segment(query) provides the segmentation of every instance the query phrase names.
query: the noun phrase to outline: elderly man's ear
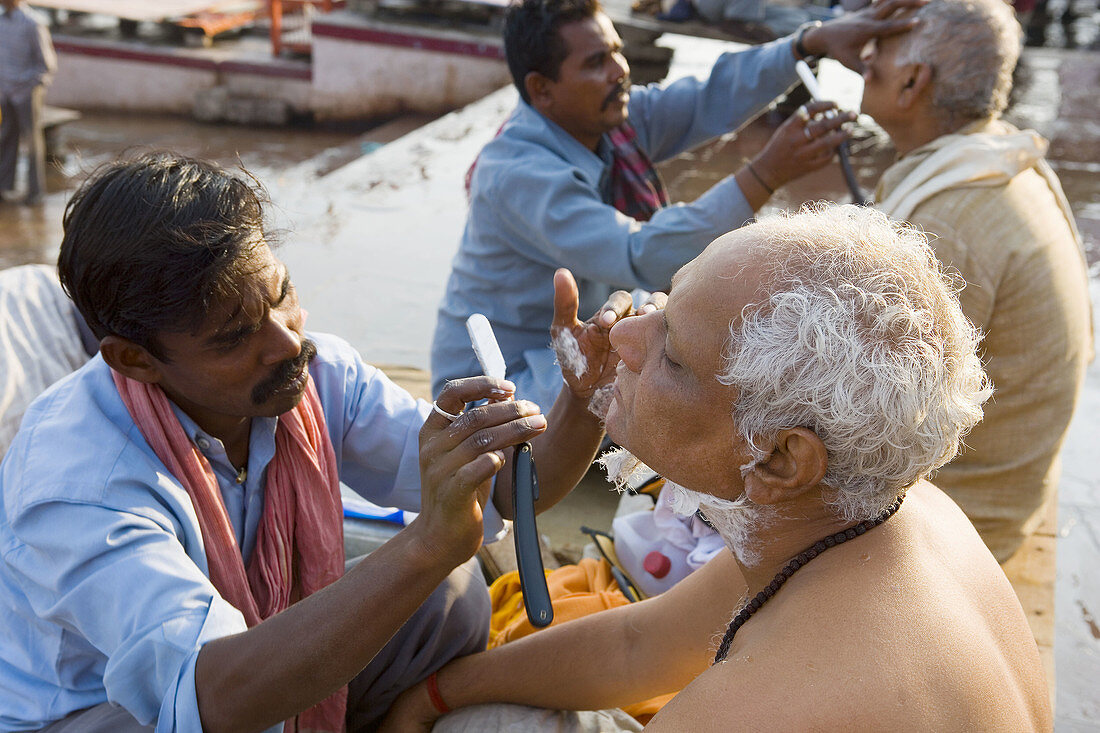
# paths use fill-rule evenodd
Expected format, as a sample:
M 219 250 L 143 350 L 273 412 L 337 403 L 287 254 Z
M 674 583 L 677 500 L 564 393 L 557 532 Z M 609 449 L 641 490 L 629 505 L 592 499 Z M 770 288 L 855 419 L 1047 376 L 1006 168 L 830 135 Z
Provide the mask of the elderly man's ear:
M 789 501 L 818 486 L 824 477 L 828 464 L 827 451 L 822 441 L 813 431 L 806 428 L 798 427 L 780 431 L 776 437 L 772 453 L 766 460 L 758 462 L 744 478 L 745 494 L 755 504 L 768 505 Z
M 110 367 L 124 376 L 141 382 L 153 384 L 159 381 L 160 374 L 155 361 L 146 349 L 125 338 L 113 335 L 109 335 L 100 341 L 100 351 L 104 360 Z
M 920 63 L 911 63 L 905 65 L 902 79 L 903 83 L 897 94 L 897 105 L 899 109 L 910 110 L 916 107 L 926 92 L 930 92 L 933 72 L 931 65 Z

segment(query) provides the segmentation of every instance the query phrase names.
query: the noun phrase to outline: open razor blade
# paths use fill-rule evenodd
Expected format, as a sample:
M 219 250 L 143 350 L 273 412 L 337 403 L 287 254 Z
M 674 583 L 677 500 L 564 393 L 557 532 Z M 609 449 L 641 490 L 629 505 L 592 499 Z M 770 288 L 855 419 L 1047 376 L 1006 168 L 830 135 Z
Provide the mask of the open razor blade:
M 796 72 L 809 93 L 814 100 L 821 101 L 825 100 L 821 87 L 813 71 L 805 61 L 800 60 L 795 63 Z
M 483 314 L 475 313 L 468 318 L 466 322 L 467 330 L 471 340 L 472 347 L 484 374 L 488 376 L 504 380 L 506 373 L 506 364 L 503 356 L 488 319 Z

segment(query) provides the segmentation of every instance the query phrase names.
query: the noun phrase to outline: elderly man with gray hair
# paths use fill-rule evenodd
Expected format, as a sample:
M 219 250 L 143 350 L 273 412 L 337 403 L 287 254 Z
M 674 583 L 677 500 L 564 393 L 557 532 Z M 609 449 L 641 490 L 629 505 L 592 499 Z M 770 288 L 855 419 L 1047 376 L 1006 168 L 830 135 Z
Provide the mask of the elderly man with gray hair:
M 399 699 L 386 723 L 393 730 L 428 730 L 444 710 L 492 702 L 517 715 L 540 713 L 518 705 L 574 711 L 607 708 L 678 691 L 646 727 L 655 731 L 1050 729 L 1051 713 L 1044 673 L 1025 616 L 1003 573 L 959 507 L 923 477 L 954 457 L 960 439 L 979 419 L 990 388 L 976 352 L 979 335 L 960 310 L 954 282 L 944 276 L 923 235 L 870 209 L 844 205 L 769 218 L 718 239 L 674 276 L 666 308 L 621 320 L 609 334 L 620 360 L 606 421 L 608 436 L 636 456 L 617 463 L 644 462 L 672 482 L 683 512 L 701 511 L 731 549 L 660 596 L 555 626 L 484 653 L 456 660 Z M 439 730 L 463 730 L 463 718 L 488 714 L 480 705 L 442 719 Z
M 871 115 L 894 140 L 899 159 L 883 176 L 874 195 L 880 209 L 893 218 L 908 221 L 932 235 L 932 246 L 942 263 L 959 271 L 967 283 L 959 298 L 965 315 L 983 331 L 981 353 L 996 392 L 982 422 L 969 437 L 959 456 L 936 474 L 935 483 L 962 506 L 997 559 L 1005 563 L 1041 522 L 1046 505 L 1054 499 L 1060 471 L 1058 455 L 1075 406 L 1092 349 L 1086 267 L 1074 219 L 1055 173 L 1043 159 L 1048 143 L 1033 130 L 1020 131 L 998 117 L 1007 106 L 1022 33 L 1010 6 L 1000 0 L 933 0 L 914 13 L 921 25 L 905 36 L 874 41 L 865 49 L 863 111 Z

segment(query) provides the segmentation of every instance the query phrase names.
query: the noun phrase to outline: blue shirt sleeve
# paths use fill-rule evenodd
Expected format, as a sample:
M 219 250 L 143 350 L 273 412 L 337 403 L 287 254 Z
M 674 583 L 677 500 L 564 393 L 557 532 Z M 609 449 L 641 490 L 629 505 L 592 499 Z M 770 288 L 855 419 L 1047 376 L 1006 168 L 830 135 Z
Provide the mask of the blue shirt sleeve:
M 44 25 L 39 24 L 37 29 L 32 71 L 34 86 L 49 83 L 56 70 L 56 55 L 48 28 Z
M 166 518 L 152 505 L 147 511 L 124 510 L 87 502 L 48 501 L 25 508 L 11 527 L 17 542 L 5 552 L 4 561 L 38 617 L 72 632 L 61 637 L 60 645 L 89 645 L 106 658 L 102 682 L 109 700 L 124 707 L 141 723 L 157 722 L 157 731 L 200 731 L 193 667 L 203 643 L 247 629 L 241 613 L 224 600 L 184 550 Z
M 633 89 L 630 96 L 629 119 L 638 134 L 639 143 L 655 162 L 667 159 L 712 138 L 738 128 L 753 118 L 798 80 L 789 37 L 740 51 L 722 54 L 706 80 L 689 77 L 682 78 L 663 88 L 657 85 Z
M 506 174 L 488 195 L 496 199 L 499 220 L 514 230 L 507 238 L 522 249 L 522 255 L 547 267 L 569 267 L 576 277 L 626 289 L 641 287 L 650 290 L 665 289 L 678 268 L 699 254 L 715 237 L 740 226 L 755 214 L 731 175 L 717 184 L 691 204 L 677 204 L 660 209 L 647 223 L 636 221 L 603 202 L 594 183 L 576 175 L 572 169 L 560 167 L 531 170 L 519 167 Z
M 745 224 L 755 213 L 731 174 L 691 203 L 674 204 L 657 211 L 648 222 L 638 222 L 605 203 L 600 182 L 583 166 L 562 165 L 560 156 L 546 147 L 518 141 L 512 154 L 524 156 L 524 166 L 502 158 L 492 160 L 490 180 L 471 208 L 471 219 L 476 211 L 495 211 L 491 225 L 507 229 L 493 233 L 498 239 L 512 243 L 520 255 L 547 268 L 569 267 L 578 278 L 625 288 L 665 289 L 678 268 L 699 254 L 714 238 Z M 796 80 L 789 38 L 720 57 L 706 82 L 686 77 L 664 88 L 654 86 L 632 90 L 629 116 L 643 146 L 654 160 L 664 159 L 745 123 Z

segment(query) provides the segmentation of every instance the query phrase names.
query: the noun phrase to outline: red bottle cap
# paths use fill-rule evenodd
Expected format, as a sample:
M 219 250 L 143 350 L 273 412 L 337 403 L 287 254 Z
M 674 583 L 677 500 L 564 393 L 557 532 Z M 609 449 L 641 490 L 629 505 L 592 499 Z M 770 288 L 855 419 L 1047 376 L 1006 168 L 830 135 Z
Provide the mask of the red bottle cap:
M 671 562 L 668 557 L 657 551 L 652 551 L 646 555 L 643 564 L 644 569 L 654 577 L 659 579 L 665 577 L 669 572 L 671 568 Z

